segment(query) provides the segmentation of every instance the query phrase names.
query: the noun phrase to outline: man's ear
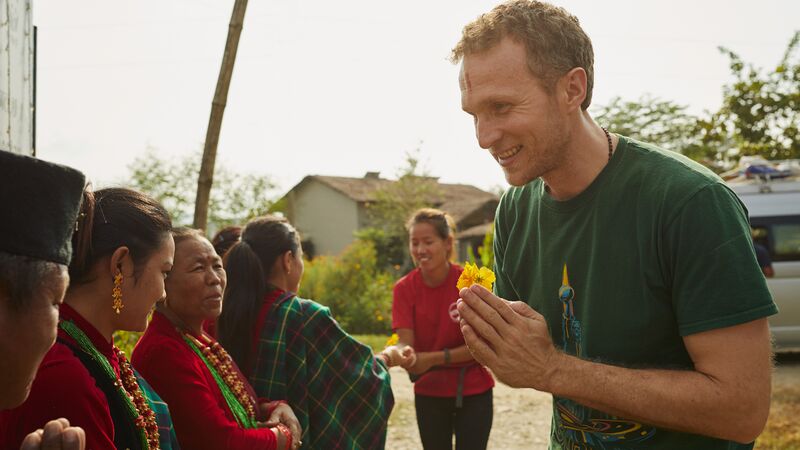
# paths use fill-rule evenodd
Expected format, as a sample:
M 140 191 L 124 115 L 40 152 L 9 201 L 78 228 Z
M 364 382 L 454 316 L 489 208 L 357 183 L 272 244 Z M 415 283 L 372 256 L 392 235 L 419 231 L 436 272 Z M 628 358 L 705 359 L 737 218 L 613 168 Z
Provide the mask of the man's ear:
M 557 86 L 558 92 L 563 94 L 564 105 L 569 112 L 580 108 L 585 99 L 587 94 L 587 76 L 584 68 L 576 67 L 569 71 L 559 79 Z

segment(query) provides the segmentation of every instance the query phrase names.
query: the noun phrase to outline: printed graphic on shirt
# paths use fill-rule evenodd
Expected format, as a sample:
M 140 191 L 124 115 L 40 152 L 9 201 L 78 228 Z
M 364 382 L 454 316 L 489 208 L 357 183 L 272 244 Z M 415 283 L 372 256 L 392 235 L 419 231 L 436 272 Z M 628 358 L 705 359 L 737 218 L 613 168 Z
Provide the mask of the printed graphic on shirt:
M 453 322 L 458 323 L 460 318 L 460 315 L 457 309 L 457 303 L 455 302 L 449 306 L 448 310 L 448 314 L 450 318 Z
M 562 316 L 563 351 L 581 356 L 581 340 L 582 336 L 581 329 L 581 323 L 575 316 L 574 304 L 575 292 L 569 283 L 567 265 L 564 263 L 562 279 L 562 285 L 559 289 L 558 294 L 563 307 Z M 573 352 L 568 352 L 568 347 L 572 347 Z
M 655 434 L 656 428 L 628 420 L 615 418 L 567 399 L 554 397 L 554 423 L 552 439 L 564 449 L 577 450 L 610 450 L 643 448 L 641 443 L 651 438 Z M 582 357 L 582 336 L 581 323 L 576 316 L 576 293 L 569 281 L 567 265 L 565 263 L 562 274 L 562 283 L 558 291 L 559 300 L 562 306 L 562 314 L 561 318 L 563 343 L 563 352 Z
M 553 430 L 553 440 L 565 449 L 578 450 L 614 450 L 647 448 L 647 441 L 655 435 L 656 428 L 632 421 L 610 417 L 604 417 L 603 413 L 585 407 L 567 399 L 557 398 L 554 402 L 554 420 L 556 424 Z

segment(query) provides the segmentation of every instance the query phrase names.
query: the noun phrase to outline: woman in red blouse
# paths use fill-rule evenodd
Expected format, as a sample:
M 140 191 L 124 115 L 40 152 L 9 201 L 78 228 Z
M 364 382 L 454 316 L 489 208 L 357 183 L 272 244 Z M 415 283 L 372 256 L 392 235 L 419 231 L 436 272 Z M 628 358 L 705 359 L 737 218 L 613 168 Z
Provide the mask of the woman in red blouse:
M 183 448 L 195 450 L 240 449 L 278 449 L 297 448 L 300 444 L 300 425 L 287 403 L 257 400 L 250 386 L 222 347 L 202 329 L 203 322 L 217 317 L 221 313 L 222 297 L 226 283 L 226 274 L 221 260 L 208 240 L 197 230 L 182 228 L 173 232 L 176 247 L 174 266 L 166 281 L 166 302 L 158 307 L 149 326 L 134 350 L 132 360 L 133 364 L 169 404 L 179 442 Z
M 393 326 L 399 338 L 399 346 L 412 346 L 417 358 L 405 366 L 415 383 L 415 402 L 418 426 L 424 449 L 452 449 L 452 435 L 456 435 L 456 448 L 460 450 L 485 449 L 492 423 L 492 391 L 494 380 L 488 371 L 473 359 L 466 346 L 460 330 L 456 305 L 459 295 L 456 285 L 463 268 L 450 262 L 454 246 L 454 224 L 449 215 L 434 209 L 423 209 L 414 213 L 408 224 L 410 253 L 417 267 L 397 282 L 394 288 L 392 315 Z
M 125 356 L 113 343 L 113 333 L 118 330 L 143 331 L 155 302 L 164 296 L 164 279 L 172 266 L 174 246 L 170 233 L 171 221 L 168 212 L 153 199 L 136 191 L 120 188 L 109 188 L 86 194 L 72 240 L 73 256 L 69 266 L 70 284 L 60 309 L 57 341 L 46 355 L 34 380 L 28 400 L 18 408 L 0 413 L 0 449 L 18 449 L 25 432 L 41 427 L 51 420 L 62 417 L 85 430 L 87 450 L 113 450 L 120 448 L 147 450 L 177 448 L 166 405 L 132 369 Z

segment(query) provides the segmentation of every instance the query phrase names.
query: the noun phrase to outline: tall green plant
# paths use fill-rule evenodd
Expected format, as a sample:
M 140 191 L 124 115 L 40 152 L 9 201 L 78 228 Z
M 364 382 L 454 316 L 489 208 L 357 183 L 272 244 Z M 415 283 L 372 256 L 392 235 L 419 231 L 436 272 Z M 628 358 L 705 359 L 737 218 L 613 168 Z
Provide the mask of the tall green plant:
M 472 245 L 468 245 L 467 252 L 468 262 L 475 264 L 480 260 L 480 264 L 488 268 L 493 268 L 494 260 L 493 246 L 494 228 L 493 223 L 490 228 L 484 236 L 482 244 L 478 246 L 478 255 L 476 256 L 475 251 Z

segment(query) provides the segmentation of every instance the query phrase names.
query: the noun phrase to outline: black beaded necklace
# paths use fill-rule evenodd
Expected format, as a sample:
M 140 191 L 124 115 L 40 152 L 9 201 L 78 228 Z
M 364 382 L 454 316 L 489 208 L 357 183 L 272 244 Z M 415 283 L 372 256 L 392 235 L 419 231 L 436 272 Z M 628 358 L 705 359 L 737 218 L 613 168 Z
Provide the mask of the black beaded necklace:
M 610 162 L 612 157 L 613 151 L 613 147 L 612 140 L 610 134 L 605 127 L 601 127 L 607 139 L 608 145 L 608 161 Z

